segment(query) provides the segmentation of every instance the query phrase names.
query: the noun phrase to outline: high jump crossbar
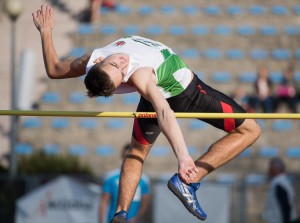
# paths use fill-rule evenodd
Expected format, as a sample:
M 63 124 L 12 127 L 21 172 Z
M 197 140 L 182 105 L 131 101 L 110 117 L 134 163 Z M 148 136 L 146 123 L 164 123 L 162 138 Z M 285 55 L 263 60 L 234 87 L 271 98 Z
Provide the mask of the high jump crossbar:
M 57 117 L 105 117 L 128 118 L 157 118 L 156 112 L 111 112 L 101 111 L 103 112 L 95 111 L 52 111 L 30 110 L 0 110 L 0 116 L 45 116 L 52 117 L 50 116 Z M 175 113 L 176 118 L 189 118 L 212 119 L 223 119 L 227 118 L 244 119 L 300 119 L 300 114 L 296 113 L 180 113 Z

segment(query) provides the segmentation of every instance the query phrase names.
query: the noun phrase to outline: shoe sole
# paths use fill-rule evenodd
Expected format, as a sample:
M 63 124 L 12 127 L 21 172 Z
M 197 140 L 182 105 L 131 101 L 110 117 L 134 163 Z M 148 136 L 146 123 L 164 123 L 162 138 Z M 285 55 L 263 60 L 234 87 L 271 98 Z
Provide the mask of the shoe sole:
M 109 223 L 126 223 L 125 219 L 122 217 L 117 216 L 115 217 L 114 217 L 112 221 Z
M 198 214 L 196 214 L 190 206 L 185 202 L 185 198 L 184 197 L 170 181 L 169 181 L 167 185 L 171 192 L 176 196 L 177 196 L 182 203 L 187 209 L 189 212 L 199 219 L 203 221 L 207 219 L 205 218 L 204 218 Z

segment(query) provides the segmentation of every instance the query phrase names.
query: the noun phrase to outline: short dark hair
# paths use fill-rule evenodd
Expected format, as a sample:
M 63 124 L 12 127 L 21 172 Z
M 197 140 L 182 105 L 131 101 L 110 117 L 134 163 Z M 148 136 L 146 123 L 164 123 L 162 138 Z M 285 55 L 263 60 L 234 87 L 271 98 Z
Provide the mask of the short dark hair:
M 87 92 L 88 97 L 92 97 L 103 96 L 107 97 L 112 95 L 115 90 L 115 86 L 109 75 L 105 71 L 100 68 L 99 64 L 95 64 L 89 71 L 86 76 L 84 80 L 85 85 L 88 91 Z

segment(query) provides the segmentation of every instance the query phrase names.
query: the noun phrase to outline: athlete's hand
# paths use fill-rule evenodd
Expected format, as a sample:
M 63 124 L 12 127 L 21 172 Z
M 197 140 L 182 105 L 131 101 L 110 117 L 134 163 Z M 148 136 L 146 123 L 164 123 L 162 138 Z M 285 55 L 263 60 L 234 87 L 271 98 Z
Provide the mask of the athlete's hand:
M 43 30 L 49 29 L 52 30 L 54 26 L 55 21 L 54 18 L 54 9 L 49 6 L 42 5 L 40 9 L 35 12 L 32 13 L 33 21 L 36 27 L 40 32 Z
M 188 155 L 188 156 L 183 157 L 179 159 L 178 165 L 178 171 L 181 178 L 184 182 L 188 184 L 196 181 L 197 174 L 199 171 L 194 162 L 191 156 Z

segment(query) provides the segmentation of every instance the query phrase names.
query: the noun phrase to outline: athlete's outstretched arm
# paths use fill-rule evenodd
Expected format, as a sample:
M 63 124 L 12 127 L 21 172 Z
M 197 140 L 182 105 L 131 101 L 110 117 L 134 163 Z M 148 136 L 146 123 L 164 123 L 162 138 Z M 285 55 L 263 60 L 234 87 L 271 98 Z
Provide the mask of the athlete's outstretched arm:
M 175 154 L 178 160 L 178 170 L 182 180 L 188 183 L 194 182 L 198 170 L 195 165 L 193 160 L 189 154 L 180 128 L 173 111 L 166 100 L 158 89 L 154 80 L 152 70 L 151 68 L 142 68 L 134 73 L 130 78 L 130 80 L 142 96 L 152 103 L 153 107 L 156 112 L 159 125 L 162 131 L 167 138 L 170 143 Z
M 32 12 L 33 20 L 34 24 L 40 33 L 41 38 L 43 55 L 45 67 L 48 77 L 52 79 L 57 79 L 77 77 L 85 74 L 86 65 L 89 59 L 90 55 L 85 55 L 76 59 L 73 58 L 61 61 L 59 59 L 55 48 L 53 42 L 52 36 L 52 32 L 55 23 L 53 7 L 42 5 L 40 9 L 33 13 Z

